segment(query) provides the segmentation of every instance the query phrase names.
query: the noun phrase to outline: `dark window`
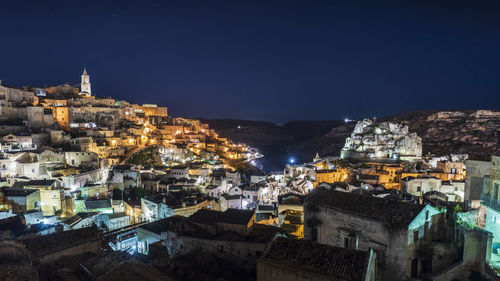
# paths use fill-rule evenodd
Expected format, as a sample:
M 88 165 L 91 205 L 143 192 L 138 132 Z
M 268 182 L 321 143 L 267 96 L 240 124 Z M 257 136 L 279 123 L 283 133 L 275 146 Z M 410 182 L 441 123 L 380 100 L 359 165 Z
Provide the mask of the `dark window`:
M 347 248 L 349 247 L 349 240 L 346 236 L 344 239 L 344 247 Z
M 415 232 L 414 230 L 413 239 L 414 243 L 416 243 L 418 241 L 419 237 L 418 238 L 419 234 L 419 232 L 417 229 Z

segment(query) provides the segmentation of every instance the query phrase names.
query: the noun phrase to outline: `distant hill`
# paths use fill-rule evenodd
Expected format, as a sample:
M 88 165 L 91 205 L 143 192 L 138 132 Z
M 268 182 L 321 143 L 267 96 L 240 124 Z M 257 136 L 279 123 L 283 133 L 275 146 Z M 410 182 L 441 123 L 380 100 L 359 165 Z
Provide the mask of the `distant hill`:
M 199 119 L 207 123 L 221 135 L 235 141 L 245 143 L 260 150 L 265 156 L 262 162 L 266 171 L 282 170 L 291 156 L 295 157 L 298 163 L 311 161 L 317 152 L 322 156 L 338 156 L 346 138 L 351 134 L 356 122 L 345 123 L 339 120 L 325 121 L 291 121 L 281 125 L 268 122 L 226 119 Z M 424 111 L 412 112 L 379 119 L 381 121 L 387 121 L 402 122 L 408 124 L 410 131 L 415 132 L 423 139 L 423 154 L 446 155 L 452 153 L 468 153 L 471 158 L 487 160 L 492 154 L 500 152 L 500 112 L 485 110 L 471 110 L 469 111 Z

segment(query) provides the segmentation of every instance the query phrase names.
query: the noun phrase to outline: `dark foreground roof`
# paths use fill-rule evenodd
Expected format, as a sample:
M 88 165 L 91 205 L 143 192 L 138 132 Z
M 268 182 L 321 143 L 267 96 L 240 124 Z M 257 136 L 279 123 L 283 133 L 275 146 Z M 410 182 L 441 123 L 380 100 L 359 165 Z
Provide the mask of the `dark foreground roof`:
M 85 202 L 85 206 L 87 210 L 99 209 L 106 208 L 112 208 L 110 200 L 106 199 L 102 199 L 104 200 L 86 200 Z
M 335 247 L 316 243 L 306 240 L 301 240 L 277 237 L 263 258 L 261 262 L 268 262 L 294 268 L 305 271 L 324 275 L 342 280 L 347 280 L 351 281 L 364 280 L 369 258 L 369 253 L 362 251 Z
M 22 240 L 26 247 L 31 253 L 36 255 L 41 256 L 56 252 L 92 241 L 98 241 L 100 234 L 96 226 L 91 226 L 93 227 L 81 228 L 76 230 L 64 231 Z
M 27 186 L 48 186 L 52 185 L 55 181 L 56 180 L 30 180 L 28 181 L 18 181 L 14 183 L 12 187 L 15 188 L 23 188 Z
M 189 217 L 188 220 L 192 222 L 201 224 L 206 225 L 211 225 L 217 223 L 222 223 L 243 225 L 247 225 L 255 212 L 252 210 L 248 210 L 228 209 L 224 212 L 209 210 L 207 209 L 203 209 L 198 211 Z
M 424 206 L 411 203 L 402 202 L 394 200 L 390 200 L 353 193 L 323 189 L 315 189 L 306 200 L 307 204 L 313 204 L 323 206 L 329 208 L 383 222 L 393 226 L 409 225 L 416 216 L 420 213 Z
M 4 190 L 4 192 L 5 196 L 10 197 L 24 197 L 36 192 L 38 192 L 38 190 L 36 189 L 16 189 L 8 188 Z

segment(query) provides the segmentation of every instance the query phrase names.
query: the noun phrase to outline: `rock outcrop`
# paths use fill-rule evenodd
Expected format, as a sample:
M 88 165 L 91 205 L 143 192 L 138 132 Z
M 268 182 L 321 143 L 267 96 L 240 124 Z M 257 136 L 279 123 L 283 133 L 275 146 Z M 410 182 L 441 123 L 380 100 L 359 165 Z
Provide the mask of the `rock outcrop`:
M 368 159 L 405 159 L 418 158 L 422 156 L 422 139 L 415 133 L 410 133 L 408 128 L 405 124 L 390 122 L 376 122 L 370 119 L 363 119 L 357 123 L 350 137 L 346 139 L 345 145 L 341 153 L 341 158 Z
M 222 136 L 245 143 L 262 151 L 265 156 L 263 160 L 265 169 L 269 171 L 280 170 L 286 163 L 291 155 L 295 156 L 297 164 L 309 161 L 318 153 L 322 156 L 338 156 L 345 143 L 346 138 L 351 136 L 356 124 L 352 122 L 316 121 L 291 122 L 281 126 L 267 122 L 253 122 L 238 120 L 204 120 Z M 408 126 L 409 132 L 415 132 L 422 140 L 422 155 L 432 154 L 438 157 L 453 154 L 468 154 L 470 159 L 490 161 L 492 154 L 500 154 L 500 112 L 489 110 L 462 110 L 458 111 L 425 111 L 411 112 L 385 118 L 379 119 L 380 123 L 386 122 Z M 241 129 L 236 128 L 241 124 Z

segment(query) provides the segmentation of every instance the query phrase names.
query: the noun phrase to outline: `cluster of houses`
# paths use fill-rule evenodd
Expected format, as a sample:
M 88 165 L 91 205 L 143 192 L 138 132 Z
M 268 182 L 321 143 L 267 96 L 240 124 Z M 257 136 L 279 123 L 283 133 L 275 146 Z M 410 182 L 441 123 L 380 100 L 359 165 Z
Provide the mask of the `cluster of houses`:
M 283 171 L 263 175 L 236 168 L 251 164 L 251 160 L 262 156 L 253 148 L 227 140 L 198 120 L 169 117 L 166 108 L 150 104 L 136 105 L 109 98 L 98 98 L 92 95 L 88 73 L 84 71 L 80 90 L 69 85 L 41 88 L 17 89 L 0 84 L 0 178 L 0 279 L 16 278 L 27 280 L 108 280 L 114 275 L 129 274 L 138 280 L 170 279 L 175 271 L 175 260 L 197 251 L 210 254 L 226 264 L 252 268 L 256 280 L 463 280 L 474 274 L 493 281 L 500 270 L 500 230 L 497 226 L 500 209 L 500 158 L 494 155 L 490 161 L 473 161 L 462 154 L 445 157 L 422 156 L 419 138 L 400 126 L 386 125 L 384 131 L 374 133 L 378 143 L 360 154 L 353 150 L 363 147 L 363 129 L 350 138 L 341 158 L 316 156 L 311 163 L 286 165 Z M 403 131 L 393 135 L 399 144 L 387 146 L 379 143 L 392 127 Z M 404 160 L 399 158 L 404 150 L 408 152 Z

